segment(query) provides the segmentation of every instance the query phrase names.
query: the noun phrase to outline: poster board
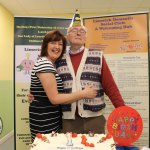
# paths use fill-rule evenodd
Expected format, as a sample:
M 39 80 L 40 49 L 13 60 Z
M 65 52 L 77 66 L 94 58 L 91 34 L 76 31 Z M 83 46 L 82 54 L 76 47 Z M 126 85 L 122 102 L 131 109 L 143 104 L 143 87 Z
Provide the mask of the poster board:
M 29 126 L 29 105 L 27 95 L 29 93 L 30 85 L 30 76 L 34 63 L 36 59 L 40 53 L 41 47 L 41 43 L 44 36 L 48 31 L 57 29 L 61 31 L 64 35 L 66 35 L 67 29 L 70 23 L 70 19 L 56 18 L 51 18 L 19 17 L 15 17 L 14 34 L 15 43 L 14 44 L 14 50 L 15 56 L 14 61 L 15 59 L 14 70 L 15 83 L 14 85 L 15 91 L 14 89 L 15 95 L 14 101 L 15 111 L 15 143 L 15 150 L 19 150 L 21 149 L 25 150 L 29 150 L 29 145 L 31 144 L 31 140 Z
M 87 40 L 86 47 L 93 49 L 99 49 L 103 52 L 116 83 L 126 104 L 127 105 L 134 108 L 139 112 L 142 117 L 143 121 L 143 131 L 141 137 L 134 144 L 138 146 L 149 146 L 149 70 L 148 65 L 149 61 L 148 54 L 148 13 L 134 13 L 130 14 L 116 15 L 97 17 L 83 18 L 84 25 L 87 27 Z M 105 116 L 107 118 L 114 108 L 109 98 L 105 96 L 106 105 Z

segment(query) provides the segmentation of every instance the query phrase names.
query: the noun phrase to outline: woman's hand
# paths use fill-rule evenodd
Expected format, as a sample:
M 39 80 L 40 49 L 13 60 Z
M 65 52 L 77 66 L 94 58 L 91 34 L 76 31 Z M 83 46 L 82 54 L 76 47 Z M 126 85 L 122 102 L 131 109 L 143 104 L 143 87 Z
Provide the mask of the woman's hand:
M 32 103 L 33 99 L 34 101 L 34 97 L 30 92 L 27 96 L 28 98 L 28 102 L 31 103 Z
M 88 86 L 84 88 L 86 89 L 83 90 L 84 97 L 87 98 L 95 98 L 97 94 L 97 90 L 93 87 L 92 86 Z

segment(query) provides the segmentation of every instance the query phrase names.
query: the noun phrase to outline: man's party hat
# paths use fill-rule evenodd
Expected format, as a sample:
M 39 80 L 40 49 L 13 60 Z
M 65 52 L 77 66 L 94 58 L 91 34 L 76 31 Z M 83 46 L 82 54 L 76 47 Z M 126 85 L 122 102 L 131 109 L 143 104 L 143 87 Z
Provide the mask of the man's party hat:
M 82 20 L 81 20 L 79 11 L 77 9 L 73 17 L 73 18 L 69 27 L 79 26 L 83 26 Z

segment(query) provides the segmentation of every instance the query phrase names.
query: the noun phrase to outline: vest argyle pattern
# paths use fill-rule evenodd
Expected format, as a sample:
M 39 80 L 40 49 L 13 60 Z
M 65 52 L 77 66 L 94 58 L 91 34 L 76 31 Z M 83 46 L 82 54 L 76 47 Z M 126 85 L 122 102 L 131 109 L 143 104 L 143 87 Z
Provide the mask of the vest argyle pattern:
M 87 111 L 96 112 L 102 110 L 104 107 L 105 109 L 104 97 L 104 93 L 103 89 L 101 85 L 101 78 L 102 58 L 102 52 L 95 50 L 89 49 L 85 57 L 85 61 L 82 62 L 82 59 L 81 62 L 82 64 L 83 62 L 81 69 L 79 66 L 76 76 L 73 76 L 71 73 L 70 66 L 68 66 L 72 63 L 68 63 L 68 60 L 70 60 L 66 57 L 70 57 L 68 52 L 65 54 L 62 59 L 57 62 L 57 71 L 61 78 L 62 78 L 64 86 L 64 92 L 66 93 L 70 93 L 79 90 L 78 86 L 80 89 L 84 89 L 86 86 L 91 85 L 96 88 L 98 93 L 96 97 L 93 99 L 83 99 L 79 101 L 78 102 L 78 108 L 80 112 L 80 107 L 82 107 L 83 111 Z M 62 105 L 62 110 L 63 112 L 72 111 L 72 107 L 71 104 L 66 104 L 68 105 Z M 73 79 L 76 84 L 75 86 L 73 83 Z M 71 90 L 74 88 L 76 90 Z M 84 58 L 84 53 L 83 56 Z

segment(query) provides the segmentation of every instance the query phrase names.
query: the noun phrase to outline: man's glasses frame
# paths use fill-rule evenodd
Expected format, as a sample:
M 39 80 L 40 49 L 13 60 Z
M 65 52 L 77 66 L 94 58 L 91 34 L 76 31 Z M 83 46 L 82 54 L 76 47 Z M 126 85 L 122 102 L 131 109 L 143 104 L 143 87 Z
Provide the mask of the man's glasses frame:
M 69 31 L 69 33 L 71 33 L 75 34 L 80 33 L 81 35 L 85 35 L 86 33 L 87 32 L 83 29 L 78 30 L 78 29 L 75 28 Z

